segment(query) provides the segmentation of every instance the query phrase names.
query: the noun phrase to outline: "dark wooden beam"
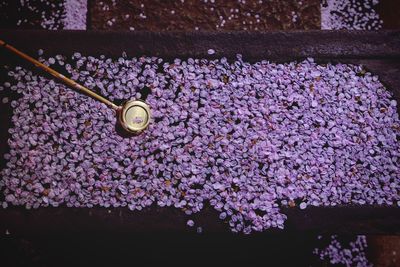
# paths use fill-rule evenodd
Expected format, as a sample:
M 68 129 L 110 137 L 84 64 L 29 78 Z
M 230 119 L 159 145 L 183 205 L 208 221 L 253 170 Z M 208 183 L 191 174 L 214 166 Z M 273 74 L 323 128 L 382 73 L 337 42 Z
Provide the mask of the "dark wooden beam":
M 252 62 L 265 59 L 269 60 L 284 61 L 309 57 L 320 59 L 340 59 L 344 58 L 363 59 L 389 59 L 400 58 L 400 30 L 389 30 L 376 32 L 370 31 L 304 31 L 255 33 L 241 32 L 222 33 L 214 32 L 166 32 L 162 33 L 146 32 L 59 31 L 22 30 L 24 31 L 0 30 L 0 38 L 30 53 L 36 53 L 39 48 L 45 49 L 47 54 L 53 54 L 62 53 L 66 55 L 71 54 L 76 51 L 90 55 L 97 55 L 104 54 L 110 56 L 120 56 L 124 50 L 129 56 L 149 55 L 162 57 L 166 59 L 195 57 L 196 58 L 219 58 L 224 56 L 231 59 L 235 58 L 238 53 L 243 55 L 244 59 Z M 211 56 L 207 54 L 207 50 L 211 48 L 217 52 Z

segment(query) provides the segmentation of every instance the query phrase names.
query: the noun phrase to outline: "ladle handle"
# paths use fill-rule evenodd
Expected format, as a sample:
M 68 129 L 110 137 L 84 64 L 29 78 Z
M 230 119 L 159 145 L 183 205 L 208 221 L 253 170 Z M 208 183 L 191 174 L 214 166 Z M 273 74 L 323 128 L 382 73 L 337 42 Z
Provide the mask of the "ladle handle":
M 0 39 L 0 46 L 2 46 L 19 56 L 28 61 L 32 63 L 37 67 L 40 68 L 53 76 L 58 79 L 61 80 L 68 85 L 80 91 L 82 91 L 93 98 L 98 100 L 103 103 L 109 106 L 116 111 L 120 109 L 120 107 L 116 105 L 107 99 L 99 95 L 87 88 L 79 84 L 73 80 L 66 77 L 60 73 L 38 61 L 35 59 L 22 52 L 10 45 Z

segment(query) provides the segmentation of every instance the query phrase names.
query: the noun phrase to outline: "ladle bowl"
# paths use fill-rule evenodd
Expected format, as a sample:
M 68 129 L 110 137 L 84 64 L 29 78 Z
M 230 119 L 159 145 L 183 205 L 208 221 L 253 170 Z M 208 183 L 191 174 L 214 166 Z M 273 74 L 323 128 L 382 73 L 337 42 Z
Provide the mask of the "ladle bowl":
M 119 112 L 118 118 L 120 123 L 124 129 L 130 132 L 134 133 L 138 133 L 146 129 L 150 121 L 151 115 L 149 106 L 144 102 L 140 100 L 129 100 L 123 104 L 121 108 L 118 112 Z

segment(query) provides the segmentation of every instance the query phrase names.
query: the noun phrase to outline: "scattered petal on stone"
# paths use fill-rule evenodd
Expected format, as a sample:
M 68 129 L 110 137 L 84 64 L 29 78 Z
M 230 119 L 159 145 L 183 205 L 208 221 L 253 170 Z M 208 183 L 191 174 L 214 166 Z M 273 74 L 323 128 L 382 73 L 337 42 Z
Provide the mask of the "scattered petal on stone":
M 339 242 L 336 235 L 330 236 L 330 243 L 324 249 L 318 248 L 314 249 L 314 254 L 318 256 L 322 260 L 328 260 L 333 265 L 354 266 L 360 266 L 371 267 L 374 265 L 369 262 L 366 254 L 367 244 L 367 240 L 366 236 L 361 235 L 357 236 L 355 241 L 352 241 L 344 246 L 341 242 Z M 318 239 L 322 239 L 321 235 Z
M 378 30 L 382 28 L 383 22 L 380 18 L 378 12 L 374 8 L 379 2 L 379 0 L 366 0 L 362 1 L 350 0 L 325 0 L 321 2 L 321 28 L 325 30 L 351 29 L 352 30 Z

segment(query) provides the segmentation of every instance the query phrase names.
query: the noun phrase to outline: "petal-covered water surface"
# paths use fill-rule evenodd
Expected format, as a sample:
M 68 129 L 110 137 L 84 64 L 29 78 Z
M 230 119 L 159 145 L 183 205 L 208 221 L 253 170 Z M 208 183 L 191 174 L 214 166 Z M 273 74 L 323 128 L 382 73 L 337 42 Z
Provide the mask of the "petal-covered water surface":
M 115 207 L 126 206 L 133 210 L 140 210 L 153 204 L 176 207 L 189 215 L 200 211 L 206 202 L 220 212 L 220 218 L 228 223 L 232 231 L 249 233 L 275 227 L 283 228 L 286 215 L 281 212 L 280 207 L 287 206 L 304 209 L 308 206 L 328 206 L 356 204 L 395 205 L 399 200 L 399 163 L 400 147 L 398 142 L 400 125 L 396 102 L 377 78 L 359 66 L 340 64 L 318 65 L 312 59 L 282 64 L 264 61 L 252 64 L 243 61 L 239 55 L 237 61 L 199 59 L 175 60 L 169 63 L 155 57 L 109 59 L 103 56 L 96 58 L 75 53 L 71 64 L 66 63 L 65 57 L 59 55 L 46 61 L 63 68 L 76 80 L 114 101 L 145 98 L 152 110 L 152 122 L 141 135 L 124 137 L 116 131 L 117 118 L 111 109 L 54 81 L 46 79 L 19 67 L 9 73 L 10 80 L 2 87 L 20 92 L 22 96 L 10 103 L 14 109 L 6 168 L 1 171 L 1 186 L 6 198 L 4 204 L 23 205 L 28 208 L 65 205 L 72 207 Z

